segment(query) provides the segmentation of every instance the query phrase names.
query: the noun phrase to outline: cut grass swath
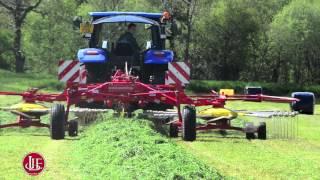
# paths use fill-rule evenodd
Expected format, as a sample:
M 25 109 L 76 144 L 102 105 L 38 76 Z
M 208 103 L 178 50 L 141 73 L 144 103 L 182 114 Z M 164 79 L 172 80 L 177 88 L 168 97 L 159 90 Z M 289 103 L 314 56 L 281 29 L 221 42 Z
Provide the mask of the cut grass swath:
M 114 119 L 109 116 L 108 120 L 94 124 L 88 128 L 80 139 L 75 145 L 75 149 L 73 155 L 77 162 L 76 165 L 88 178 L 100 178 L 107 177 L 111 179 L 165 179 L 220 179 L 221 177 L 216 170 L 210 168 L 183 150 L 173 142 L 162 136 L 153 130 L 150 126 L 150 122 L 142 120 L 122 119 Z

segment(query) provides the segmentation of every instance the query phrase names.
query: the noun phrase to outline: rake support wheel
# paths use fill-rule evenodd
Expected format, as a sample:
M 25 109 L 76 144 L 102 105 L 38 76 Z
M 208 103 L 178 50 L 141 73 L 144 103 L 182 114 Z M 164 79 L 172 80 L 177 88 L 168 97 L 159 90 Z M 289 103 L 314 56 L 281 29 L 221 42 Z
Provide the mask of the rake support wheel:
M 169 136 L 174 138 L 177 137 L 178 137 L 178 131 L 179 133 L 178 126 L 176 124 L 172 123 L 171 123 L 169 127 Z
M 65 135 L 65 107 L 61 104 L 54 104 L 51 109 L 50 126 L 50 134 L 51 138 L 57 140 L 64 139 Z
M 246 135 L 246 139 L 251 140 L 251 139 L 255 139 L 256 138 L 255 133 L 256 132 L 257 132 L 256 126 L 253 126 L 255 125 L 251 122 L 247 122 L 245 125 L 245 126 L 244 130 Z
M 70 137 L 74 137 L 78 135 L 78 121 L 74 120 L 70 120 L 68 124 L 68 134 Z
M 246 139 L 250 140 L 255 139 L 255 134 L 250 132 L 247 132 L 246 135 Z
M 192 141 L 196 140 L 196 112 L 194 107 L 190 106 L 185 106 L 183 110 L 182 125 L 182 139 L 185 141 Z
M 258 135 L 258 139 L 265 140 L 267 139 L 266 124 L 265 122 L 261 122 L 258 127 L 257 131 Z

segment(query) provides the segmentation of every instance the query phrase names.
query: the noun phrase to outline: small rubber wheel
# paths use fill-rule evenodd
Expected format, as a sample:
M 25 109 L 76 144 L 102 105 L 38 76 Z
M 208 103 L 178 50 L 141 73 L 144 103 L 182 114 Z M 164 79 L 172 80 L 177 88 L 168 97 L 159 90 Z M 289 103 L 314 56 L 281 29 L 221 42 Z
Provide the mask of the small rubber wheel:
M 219 132 L 219 134 L 223 136 L 223 137 L 227 136 L 228 133 L 227 132 L 225 129 L 220 129 Z
M 64 139 L 65 135 L 65 109 L 63 105 L 61 104 L 54 104 L 51 109 L 50 126 L 50 134 L 51 138 L 57 140 Z
M 246 133 L 246 139 L 251 140 L 251 139 L 255 139 L 255 134 L 250 132 L 251 133 L 247 132 L 249 133 Z
M 174 138 L 177 137 L 178 137 L 178 131 L 179 133 L 178 126 L 176 124 L 172 123 L 169 125 L 169 136 Z
M 182 139 L 185 141 L 192 141 L 196 140 L 196 112 L 194 107 L 190 106 L 185 106 L 183 110 L 182 125 Z
M 78 135 L 78 121 L 74 120 L 70 120 L 68 124 L 68 134 L 70 137 L 74 137 Z
M 258 139 L 265 140 L 267 139 L 266 124 L 265 122 L 261 122 L 258 127 L 257 131 L 258 135 Z

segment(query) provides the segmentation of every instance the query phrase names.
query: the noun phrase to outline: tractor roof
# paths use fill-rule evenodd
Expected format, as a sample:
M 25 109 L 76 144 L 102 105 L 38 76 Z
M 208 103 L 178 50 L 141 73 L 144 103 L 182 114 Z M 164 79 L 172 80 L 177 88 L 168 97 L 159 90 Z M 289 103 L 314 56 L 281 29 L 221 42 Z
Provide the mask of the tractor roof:
M 110 11 L 108 12 L 89 12 L 89 15 L 93 17 L 95 19 L 103 17 L 107 17 L 121 15 L 132 15 L 139 16 L 147 18 L 154 20 L 159 21 L 162 15 L 162 13 L 154 13 L 138 12 L 122 12 L 114 11 Z
M 159 23 L 157 21 L 147 18 L 141 16 L 129 15 L 119 15 L 115 16 L 109 16 L 103 17 L 93 21 L 93 24 L 110 23 L 139 23 L 155 25 L 159 25 Z

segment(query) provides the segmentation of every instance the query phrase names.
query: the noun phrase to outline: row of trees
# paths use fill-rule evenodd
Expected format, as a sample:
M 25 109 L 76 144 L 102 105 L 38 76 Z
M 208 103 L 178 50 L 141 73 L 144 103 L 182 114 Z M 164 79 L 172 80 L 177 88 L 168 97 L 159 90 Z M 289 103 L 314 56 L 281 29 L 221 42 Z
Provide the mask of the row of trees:
M 192 61 L 193 69 L 193 78 L 201 79 L 261 81 L 285 83 L 311 84 L 320 82 L 320 43 L 320 2 L 316 0 L 269 0 L 265 1 L 257 0 L 128 0 L 16 0 L 10 1 L 0 0 L 0 68 L 15 70 L 20 73 L 25 69 L 30 71 L 56 73 L 56 61 L 62 58 L 73 59 L 78 49 L 86 46 L 85 40 L 81 39 L 77 30 L 72 28 L 72 18 L 78 14 L 86 18 L 89 11 L 143 11 L 158 12 L 168 8 L 171 12 L 183 31 L 170 44 L 172 49 L 176 51 L 179 59 Z M 24 59 L 26 63 L 24 67 Z
M 319 24 L 320 6 L 319 1 L 283 0 L 270 0 L 266 1 L 252 0 L 223 0 L 212 4 L 210 13 L 204 13 L 205 20 L 195 22 L 195 32 L 193 36 L 193 49 L 192 60 L 199 70 L 195 77 L 205 77 L 209 79 L 236 80 L 263 81 L 286 83 L 289 82 L 302 84 L 319 83 L 319 59 L 319 43 L 320 33 Z

